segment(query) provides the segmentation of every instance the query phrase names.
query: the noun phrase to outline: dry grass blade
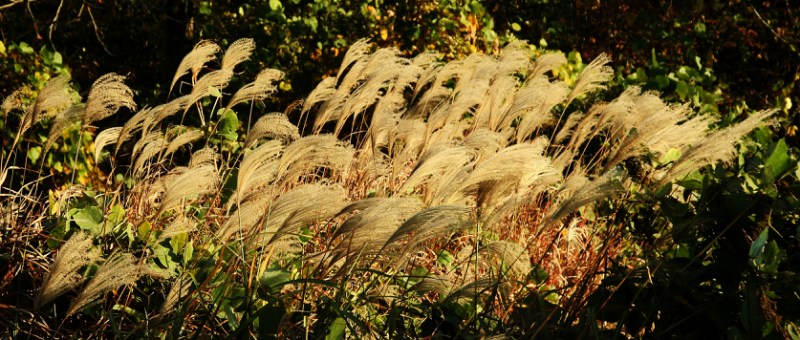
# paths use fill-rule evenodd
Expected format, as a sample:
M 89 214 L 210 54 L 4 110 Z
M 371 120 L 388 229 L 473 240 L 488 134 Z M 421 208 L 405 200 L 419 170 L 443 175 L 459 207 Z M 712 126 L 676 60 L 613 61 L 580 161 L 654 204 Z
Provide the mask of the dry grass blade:
M 95 81 L 91 88 L 86 103 L 83 119 L 84 126 L 96 121 L 101 120 L 110 116 L 117 112 L 121 107 L 126 107 L 132 110 L 136 110 L 136 104 L 133 98 L 133 91 L 124 83 L 125 77 L 114 73 L 110 73 L 100 77 Z
M 245 147 L 248 147 L 252 145 L 262 138 L 277 139 L 286 142 L 292 142 L 300 138 L 299 130 L 298 127 L 291 123 L 286 115 L 282 113 L 277 112 L 267 114 L 258 119 L 253 126 L 244 143 Z
M 159 209 L 159 213 L 181 207 L 182 203 L 189 197 L 211 194 L 215 192 L 220 180 L 219 175 L 214 165 L 204 163 L 191 168 L 168 183 Z
M 145 274 L 138 264 L 136 258 L 130 254 L 118 252 L 111 255 L 98 269 L 95 275 L 84 288 L 79 295 L 73 302 L 68 311 L 67 316 L 73 315 L 106 293 L 119 287 L 133 285 L 139 278 Z
M 221 52 L 221 48 L 214 42 L 210 40 L 200 40 L 194 47 L 181 61 L 172 80 L 169 92 L 173 90 L 174 86 L 180 78 L 188 72 L 191 71 L 193 81 L 196 80 L 197 75 L 205 64 L 215 59 L 215 54 Z
M 232 96 L 225 108 L 229 109 L 242 102 L 261 100 L 265 99 L 277 91 L 277 87 L 272 83 L 283 78 L 284 73 L 280 71 L 272 69 L 267 69 L 261 71 L 257 76 L 254 82 L 247 84 L 242 87 Z
M 83 267 L 97 261 L 101 255 L 100 250 L 92 246 L 92 239 L 86 234 L 82 232 L 78 232 L 74 234 L 61 246 L 55 259 L 51 265 L 34 300 L 34 310 L 38 310 L 40 307 L 67 292 L 76 288 L 83 283 L 84 278 L 79 270 Z
M 254 40 L 250 38 L 244 38 L 235 41 L 229 46 L 224 55 L 222 61 L 222 69 L 232 73 L 234 70 L 235 66 L 249 59 L 256 46 Z

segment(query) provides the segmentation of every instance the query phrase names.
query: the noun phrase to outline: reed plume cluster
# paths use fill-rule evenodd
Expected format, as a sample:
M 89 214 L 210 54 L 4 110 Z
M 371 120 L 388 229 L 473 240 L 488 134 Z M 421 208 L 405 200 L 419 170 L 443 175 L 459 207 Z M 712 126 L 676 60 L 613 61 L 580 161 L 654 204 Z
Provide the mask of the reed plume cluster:
M 563 291 L 562 298 L 587 293 L 569 285 L 576 279 L 596 283 L 620 239 L 618 228 L 586 213 L 601 201 L 620 200 L 642 188 L 665 185 L 704 166 L 731 160 L 736 141 L 769 118 L 771 111 L 759 112 L 741 123 L 722 130 L 709 129 L 710 117 L 692 115 L 688 107 L 664 103 L 656 94 L 631 87 L 612 101 L 595 103 L 582 112 L 571 107 L 600 90 L 613 74 L 603 54 L 587 65 L 572 85 L 554 76 L 568 61 L 561 53 L 545 53 L 532 58 L 530 47 L 521 42 L 509 44 L 497 55 L 473 54 L 465 59 L 445 62 L 429 52 L 408 59 L 394 48 L 373 50 L 366 41 L 359 41 L 349 49 L 337 74 L 323 80 L 305 100 L 299 114 L 267 113 L 238 131 L 238 148 L 227 148 L 214 140 L 220 121 L 211 107 L 245 111 L 241 103 L 265 101 L 276 91 L 283 72 L 267 69 L 237 91 L 226 89 L 234 77 L 247 77 L 233 71 L 249 57 L 255 47 L 251 39 L 241 39 L 224 50 L 212 41 L 200 41 L 181 63 L 170 85 L 170 102 L 138 109 L 122 76 L 111 74 L 97 80 L 83 105 L 66 103 L 68 78 L 54 78 L 24 115 L 20 135 L 43 116 L 54 119 L 46 149 L 72 124 L 87 126 L 125 108 L 133 112 L 125 124 L 96 133 L 93 159 L 116 172 L 135 179 L 130 187 L 110 188 L 124 206 L 127 220 L 132 226 L 150 225 L 158 243 L 184 236 L 203 246 L 201 254 L 217 264 L 210 273 L 194 273 L 201 258 L 169 273 L 157 272 L 154 254 L 115 252 L 103 259 L 97 246 L 79 230 L 61 247 L 36 297 L 37 309 L 71 290 L 81 288 L 67 315 L 73 315 L 111 290 L 147 279 L 173 281 L 160 310 L 165 315 L 179 308 L 197 309 L 220 298 L 205 281 L 221 273 L 249 288 L 268 267 L 300 262 L 292 278 L 357 284 L 374 271 L 385 273 L 365 289 L 387 299 L 412 292 L 424 298 L 487 302 L 495 294 L 527 294 L 531 272 L 538 268 L 551 274 L 546 284 Z M 654 165 L 642 176 L 630 176 L 623 162 L 633 159 L 657 160 L 672 149 L 682 155 L 676 161 Z M 330 293 L 295 283 L 285 288 L 303 296 L 285 299 L 296 306 Z M 511 299 L 493 299 L 485 308 L 495 310 L 499 319 L 515 304 Z M 436 257 L 444 251 L 455 255 L 445 267 L 437 264 Z M 182 125 L 195 115 L 199 116 L 199 126 Z M 414 277 L 417 268 L 426 268 L 426 278 Z M 312 317 L 307 322 L 323 322 Z

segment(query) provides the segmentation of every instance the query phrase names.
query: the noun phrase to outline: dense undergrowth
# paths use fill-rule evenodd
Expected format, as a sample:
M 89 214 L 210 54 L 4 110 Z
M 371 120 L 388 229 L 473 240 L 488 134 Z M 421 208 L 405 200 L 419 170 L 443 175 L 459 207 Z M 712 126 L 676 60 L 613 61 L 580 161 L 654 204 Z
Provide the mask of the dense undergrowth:
M 650 337 L 672 335 L 797 336 L 797 238 L 797 162 L 786 142 L 771 135 L 772 111 L 747 112 L 724 121 L 696 105 L 671 104 L 636 86 L 616 86 L 604 92 L 614 75 L 603 55 L 588 64 L 515 41 L 495 55 L 476 54 L 446 63 L 430 52 L 404 59 L 397 49 L 376 49 L 361 40 L 349 49 L 337 74 L 323 80 L 305 99 L 278 112 L 262 112 L 253 104 L 274 94 L 283 72 L 267 68 L 256 75 L 239 72 L 255 48 L 252 40 L 241 39 L 222 50 L 215 42 L 202 41 L 181 61 L 170 88 L 169 101 L 156 107 L 138 107 L 123 77 L 112 73 L 97 80 L 83 101 L 71 88 L 67 74 L 52 78 L 33 99 L 24 90 L 3 100 L 2 193 L 3 253 L 9 269 L 3 279 L 3 323 L 9 335 L 42 337 L 175 336 L 197 335 L 324 338 L 509 337 Z M 92 125 L 115 115 L 128 117 L 122 126 L 99 129 Z M 249 83 L 237 89 L 226 88 L 233 78 Z M 58 160 L 64 171 L 51 169 Z

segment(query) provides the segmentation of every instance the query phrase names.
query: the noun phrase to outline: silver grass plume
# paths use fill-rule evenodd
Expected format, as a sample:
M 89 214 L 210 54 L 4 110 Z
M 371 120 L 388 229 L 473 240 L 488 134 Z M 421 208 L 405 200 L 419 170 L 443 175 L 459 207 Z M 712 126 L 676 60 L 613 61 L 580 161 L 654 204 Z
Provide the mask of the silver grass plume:
M 191 168 L 168 183 L 159 208 L 159 214 L 165 211 L 181 207 L 184 200 L 192 197 L 214 193 L 220 181 L 215 165 L 204 163 Z
M 162 314 L 167 314 L 173 311 L 180 301 L 191 293 L 193 285 L 193 280 L 189 274 L 176 279 L 166 296 L 159 313 Z
M 554 210 L 547 215 L 543 221 L 543 225 L 547 226 L 560 220 L 568 214 L 589 203 L 621 194 L 624 190 L 619 178 L 619 171 L 611 170 L 594 180 L 586 181 L 580 176 L 571 176 L 567 181 L 563 190 L 571 192 L 571 195 L 563 201 L 555 205 Z
M 237 40 L 230 44 L 223 56 L 221 65 L 222 69 L 232 73 L 234 70 L 235 66 L 249 59 L 256 47 L 253 39 L 249 38 L 243 38 Z
M 145 121 L 141 125 L 141 127 L 145 133 L 149 132 L 154 126 L 168 117 L 180 112 L 185 112 L 191 104 L 192 95 L 188 94 L 174 99 L 166 103 L 153 108 L 150 115 L 147 116 Z
M 135 133 L 142 131 L 146 120 L 155 115 L 157 108 L 151 108 L 145 107 L 136 113 L 129 119 L 123 125 L 118 135 L 116 142 L 115 153 L 117 152 L 123 143 L 132 137 Z
M 138 159 L 145 147 L 149 145 L 154 146 L 153 143 L 158 143 L 159 147 L 165 146 L 164 137 L 162 132 L 159 130 L 157 131 L 153 131 L 146 134 L 141 139 L 136 142 L 132 148 L 131 155 L 131 159 Z M 150 150 L 149 156 L 155 155 L 155 152 L 152 152 L 154 148 L 151 147 Z
M 277 91 L 277 87 L 272 83 L 283 78 L 284 74 L 282 71 L 271 69 L 266 69 L 261 71 L 253 82 L 243 86 L 232 96 L 225 109 L 229 109 L 238 104 L 247 101 L 253 101 L 264 100 Z
M 440 185 L 443 178 L 449 178 L 462 167 L 472 162 L 475 157 L 475 152 L 469 148 L 462 146 L 455 146 L 441 145 L 433 147 L 420 158 L 415 169 L 399 189 L 399 193 L 405 193 L 412 190 L 419 185 L 426 184 L 429 186 L 428 190 L 431 194 L 439 192 Z
M 156 243 L 160 243 L 162 241 L 184 233 L 188 233 L 196 230 L 196 221 L 190 217 L 184 214 L 180 214 L 167 225 L 158 236 Z
M 95 138 L 94 143 L 94 157 L 95 163 L 99 162 L 100 158 L 103 148 L 116 142 L 119 138 L 120 133 L 123 128 L 121 127 L 113 127 L 104 130 L 98 134 Z
M 345 55 L 339 70 L 336 76 L 336 83 L 338 83 L 345 71 L 349 68 L 356 62 L 365 58 L 369 55 L 369 48 L 368 39 L 360 39 L 351 45 Z
M 278 180 L 283 181 L 288 181 L 293 180 L 299 175 L 309 170 L 324 167 L 334 172 L 347 173 L 353 160 L 354 150 L 352 146 L 347 143 L 341 142 L 332 135 L 311 135 L 299 139 L 286 147 L 279 164 Z
M 566 58 L 563 53 L 559 52 L 548 52 L 541 55 L 535 59 L 534 65 L 528 76 L 529 78 L 542 76 L 549 71 L 555 70 L 568 63 Z
M 133 98 L 133 91 L 124 83 L 125 77 L 114 73 L 110 73 L 102 76 L 94 82 L 88 95 L 85 107 L 85 112 L 83 116 L 83 124 L 88 125 L 96 121 L 101 120 L 110 116 L 117 112 L 121 107 L 126 107 L 132 110 L 136 110 L 136 104 Z
M 220 239 L 227 240 L 241 231 L 244 236 L 255 232 L 265 234 L 270 242 L 274 242 L 282 236 L 297 232 L 304 226 L 309 225 L 316 220 L 323 220 L 331 217 L 340 210 L 346 200 L 344 190 L 338 186 L 315 183 L 301 185 L 276 197 L 266 194 L 250 198 L 239 206 L 238 210 L 231 214 L 218 233 Z M 254 229 L 259 225 L 264 225 L 259 230 Z
M 245 148 L 255 144 L 260 139 L 265 138 L 276 139 L 285 142 L 292 142 L 300 138 L 299 130 L 298 127 L 291 123 L 288 118 L 284 113 L 277 112 L 273 113 L 268 113 L 257 120 L 251 129 L 244 143 Z
M 517 142 L 527 139 L 537 129 L 551 122 L 554 118 L 551 112 L 554 106 L 564 101 L 570 91 L 563 82 L 556 82 L 552 83 L 543 78 L 534 78 L 516 93 L 513 102 L 509 107 L 507 111 L 500 116 L 499 124 L 495 129 L 509 129 L 513 121 L 519 117 L 523 117 L 516 129 L 516 136 Z
M 40 90 L 35 102 L 22 116 L 18 135 L 22 135 L 32 126 L 43 118 L 56 116 L 61 111 L 68 108 L 73 102 L 73 96 L 69 88 L 70 75 L 65 73 L 49 80 L 47 84 Z M 13 99 L 13 95 L 4 100 L 4 108 L 6 105 L 6 100 Z
M 210 40 L 200 40 L 194 47 L 181 61 L 178 67 L 171 83 L 169 92 L 171 92 L 180 77 L 191 71 L 193 83 L 195 81 L 198 74 L 206 63 L 216 59 L 215 55 L 221 51 L 221 48 L 214 42 Z
M 70 126 L 80 122 L 84 112 L 85 104 L 75 104 L 68 109 L 56 115 L 52 123 L 44 149 L 44 154 L 48 151 L 59 137 L 61 137 L 65 129 Z
M 316 104 L 321 103 L 328 102 L 326 101 L 331 100 L 336 92 L 336 78 L 328 77 L 319 82 L 319 83 L 306 98 L 303 104 L 303 107 L 301 111 L 301 116 L 305 116 Z
M 463 285 L 448 295 L 446 299 L 450 301 L 462 299 L 474 300 L 485 294 L 489 293 L 490 289 L 496 287 L 501 283 L 498 278 L 484 277 L 473 281 Z
M 326 220 L 332 217 L 341 210 L 347 202 L 345 191 L 341 186 L 314 183 L 299 186 L 281 195 L 275 200 L 269 211 L 269 216 L 266 226 L 266 232 L 273 233 L 270 242 L 274 242 L 280 238 L 287 235 L 300 232 L 303 227 L 309 226 L 312 222 Z
M 733 125 L 722 130 L 711 133 L 708 137 L 682 151 L 682 155 L 673 165 L 668 171 L 666 175 L 661 181 L 662 184 L 676 177 L 718 162 L 728 162 L 735 154 L 735 146 L 738 141 L 753 130 L 761 126 L 766 125 L 765 121 L 774 114 L 777 110 L 763 110 L 753 114 L 740 123 Z
M 153 131 L 154 138 L 148 140 L 140 146 L 138 155 L 135 159 L 132 170 L 134 174 L 138 174 L 142 170 L 145 163 L 163 151 L 167 147 L 168 143 L 165 136 L 159 131 Z
M 34 310 L 38 310 L 42 306 L 47 303 L 69 291 L 75 289 L 83 283 L 84 278 L 80 270 L 81 268 L 97 261 L 101 256 L 100 250 L 92 246 L 92 239 L 86 234 L 82 232 L 77 232 L 70 237 L 60 248 L 54 261 L 49 265 L 49 270 L 44 279 L 40 288 L 37 292 L 34 302 Z
M 417 197 L 391 197 L 393 198 L 370 199 L 354 203 L 344 208 L 342 212 L 349 211 L 366 206 L 363 210 L 347 219 L 334 233 L 334 237 L 346 236 L 337 246 L 337 252 L 356 254 L 362 253 L 369 255 L 375 254 L 385 245 L 387 241 L 406 220 L 422 208 L 422 203 Z
M 578 77 L 572 90 L 567 100 L 566 106 L 579 96 L 599 89 L 604 89 L 606 86 L 601 84 L 610 80 L 613 75 L 613 70 L 606 65 L 612 61 L 605 53 L 602 53 L 598 56 L 584 68 Z
M 452 275 L 427 275 L 420 280 L 412 289 L 423 292 L 434 292 L 440 295 L 440 297 L 445 297 L 453 291 L 455 287 L 455 281 Z
M 86 285 L 70 306 L 66 316 L 73 315 L 108 292 L 122 286 L 129 286 L 134 284 L 145 272 L 137 263 L 136 259 L 133 255 L 126 253 L 118 252 L 113 254 L 107 259 L 100 266 L 94 276 Z
M 515 242 L 499 240 L 488 243 L 488 244 L 480 250 L 488 255 L 496 257 L 500 269 L 509 274 L 523 277 L 529 273 L 531 269 L 530 256 L 528 250 L 521 245 Z
M 400 253 L 406 253 L 410 249 L 414 249 L 420 244 L 433 239 L 443 237 L 450 233 L 456 232 L 470 227 L 476 225 L 476 221 L 472 208 L 465 206 L 436 206 L 421 211 L 409 218 L 388 238 L 383 246 L 384 248 L 397 247 L 401 247 L 405 250 Z M 399 240 L 407 239 L 408 243 L 404 245 L 399 244 Z
M 544 149 L 541 145 L 531 144 L 518 144 L 503 149 L 494 155 L 479 163 L 463 182 L 458 184 L 460 191 L 470 191 L 475 190 L 479 195 L 479 201 L 487 202 L 493 202 L 500 196 L 505 196 L 509 192 L 503 189 L 513 190 L 517 188 L 527 188 L 534 184 L 542 177 L 557 173 L 543 153 Z M 445 195 L 445 202 L 450 202 Z
M 182 126 L 178 126 L 171 129 L 171 131 L 168 131 L 167 135 L 176 134 L 169 142 L 166 148 L 164 155 L 169 155 L 173 153 L 183 146 L 187 144 L 192 143 L 201 139 L 204 137 L 204 132 L 198 129 L 188 128 Z
M 254 150 L 246 154 L 240 165 L 237 180 L 237 191 L 238 195 L 232 195 L 231 199 L 240 199 L 239 195 L 245 197 L 249 192 L 272 182 L 277 176 L 279 162 L 278 161 L 284 149 L 283 144 L 279 141 L 273 140 L 265 143 Z
M 3 115 L 7 115 L 9 113 L 13 110 L 19 110 L 25 112 L 30 111 L 30 105 L 26 105 L 23 101 L 24 96 L 25 92 L 31 91 L 31 86 L 25 85 L 17 89 L 10 94 L 4 98 L 2 103 L 0 106 L 0 110 L 2 110 Z M 25 122 L 25 119 L 21 120 Z
M 228 85 L 233 75 L 233 71 L 226 69 L 212 71 L 207 73 L 196 82 L 188 98 L 188 103 L 194 103 L 223 89 Z M 186 113 L 192 106 L 187 105 L 183 109 Z
M 219 163 L 221 159 L 221 155 L 213 149 L 208 147 L 205 147 L 193 153 L 192 154 L 189 164 L 189 168 L 194 168 L 200 165 L 207 164 L 211 165 L 215 165 Z

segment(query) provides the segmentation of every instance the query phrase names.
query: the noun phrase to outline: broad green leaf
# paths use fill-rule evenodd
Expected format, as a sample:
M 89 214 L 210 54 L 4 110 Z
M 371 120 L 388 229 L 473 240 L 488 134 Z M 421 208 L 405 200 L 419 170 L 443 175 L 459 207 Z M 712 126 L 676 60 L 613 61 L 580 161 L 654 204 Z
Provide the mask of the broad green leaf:
M 768 241 L 768 234 L 769 228 L 764 228 L 764 229 L 756 240 L 754 240 L 750 248 L 749 255 L 751 259 L 755 266 L 759 266 L 763 261 L 763 257 L 764 249 Z
M 151 231 L 151 225 L 148 221 L 143 221 L 137 228 L 137 237 L 142 241 L 146 243 L 148 243 L 149 238 L 152 238 Z
M 169 242 L 172 250 L 175 254 L 182 254 L 183 251 L 187 241 L 188 235 L 188 234 L 184 232 L 185 233 L 180 233 L 171 237 Z
M 223 97 L 222 96 L 222 94 L 219 88 L 212 86 L 210 87 L 209 88 L 209 94 L 214 97 L 219 98 Z
M 21 53 L 24 54 L 30 54 L 34 53 L 34 49 L 31 46 L 24 42 L 20 42 L 18 46 Z
M 789 149 L 784 139 L 780 139 L 776 144 L 772 152 L 765 162 L 765 172 L 764 170 L 765 178 L 770 183 L 772 183 L 790 171 L 796 164 L 791 158 L 789 153 Z
M 269 0 L 269 6 L 272 11 L 276 11 L 280 9 L 282 6 L 281 1 L 279 0 Z
M 193 240 L 189 240 L 191 241 L 187 242 L 183 250 L 183 263 L 184 265 L 188 265 L 192 258 L 194 250 L 193 245 Z
M 221 117 L 219 123 L 217 127 L 217 134 L 226 139 L 230 141 L 235 141 L 238 137 L 237 131 L 240 125 L 240 123 L 235 112 L 231 110 L 227 110 Z
M 449 252 L 446 250 L 441 250 L 438 255 L 437 259 L 437 263 L 438 263 L 444 267 L 450 269 L 455 260 L 454 256 Z
M 42 148 L 38 146 L 29 149 L 27 155 L 29 160 L 30 160 L 34 165 L 39 158 L 40 158 Z
M 671 148 L 659 159 L 659 163 L 664 164 L 676 161 L 677 160 L 681 157 L 681 152 L 679 149 L 675 148 Z
M 95 206 L 88 206 L 79 210 L 73 215 L 72 219 L 78 226 L 82 230 L 88 231 L 94 235 L 98 235 L 102 232 L 103 222 L 103 214 L 99 207 Z
M 267 289 L 272 291 L 279 290 L 285 283 L 291 279 L 291 273 L 281 268 L 272 268 L 267 270 L 266 270 L 259 280 L 260 285 Z
M 158 262 L 163 266 L 172 271 L 177 268 L 177 264 L 172 260 L 170 249 L 159 244 L 156 244 L 153 248 L 153 252 Z
M 110 209 L 107 219 L 107 223 L 110 228 L 114 228 L 124 223 L 126 219 L 125 211 L 123 207 L 119 204 L 114 204 Z
M 517 32 L 521 30 L 521 26 L 517 23 L 512 23 L 511 26 L 512 30 L 516 32 Z
M 324 339 L 329 340 L 341 339 L 344 337 L 344 333 L 346 328 L 346 321 L 340 317 L 335 319 L 329 328 L 328 333 Z
M 691 92 L 687 83 L 683 81 L 679 81 L 677 84 L 676 88 L 676 92 L 679 96 L 681 100 L 685 100 L 689 94 Z

